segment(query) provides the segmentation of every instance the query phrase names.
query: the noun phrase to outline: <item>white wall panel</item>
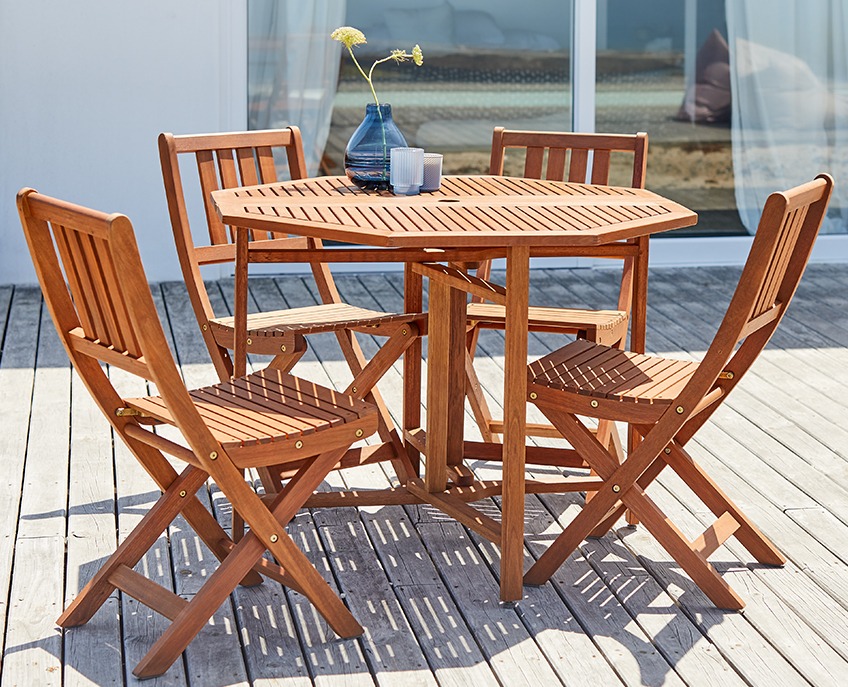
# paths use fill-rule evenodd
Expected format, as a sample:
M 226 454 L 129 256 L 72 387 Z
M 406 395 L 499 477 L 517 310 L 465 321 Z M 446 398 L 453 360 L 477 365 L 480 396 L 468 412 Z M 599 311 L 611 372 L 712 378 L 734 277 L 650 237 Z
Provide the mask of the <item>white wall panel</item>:
M 159 132 L 190 133 L 246 129 L 246 0 L 145 0 L 77 0 L 73 2 L 0 0 L 0 255 L 0 284 L 35 282 L 13 199 L 23 185 L 108 212 L 123 212 L 133 220 L 150 280 L 180 279 L 161 179 L 156 140 Z

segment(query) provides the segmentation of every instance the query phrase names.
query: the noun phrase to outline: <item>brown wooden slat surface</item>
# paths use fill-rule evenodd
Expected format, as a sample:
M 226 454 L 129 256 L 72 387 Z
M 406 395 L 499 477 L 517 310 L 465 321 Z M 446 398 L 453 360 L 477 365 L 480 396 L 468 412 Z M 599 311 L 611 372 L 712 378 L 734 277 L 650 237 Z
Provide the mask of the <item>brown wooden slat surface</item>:
M 538 232 L 545 232 L 545 243 L 554 246 L 596 245 L 616 239 L 630 238 L 641 234 L 647 218 L 656 231 L 689 226 L 695 219 L 695 213 L 643 190 L 619 187 L 595 187 L 577 183 L 488 176 L 445 177 L 439 191 L 412 197 L 398 198 L 389 193 L 367 193 L 353 186 L 343 177 L 329 177 L 218 192 L 214 196 L 220 212 L 227 223 L 247 222 L 265 229 L 290 227 L 305 235 L 382 246 L 420 246 L 441 247 L 513 245 L 538 242 Z M 522 239 L 521 231 L 533 234 Z
M 257 373 L 247 378 L 209 388 L 197 389 L 190 394 L 202 418 L 209 423 L 211 431 L 224 444 L 238 443 L 243 444 L 261 443 L 308 435 L 331 427 L 357 421 L 371 412 L 368 405 L 272 370 Z M 159 397 L 127 399 L 127 405 L 168 423 L 174 421 Z
M 532 364 L 530 369 L 536 373 L 534 381 L 545 386 L 577 390 L 588 395 L 630 402 L 667 403 L 674 399 L 698 367 L 690 361 L 669 361 L 611 348 L 596 349 L 587 341 L 579 340 Z

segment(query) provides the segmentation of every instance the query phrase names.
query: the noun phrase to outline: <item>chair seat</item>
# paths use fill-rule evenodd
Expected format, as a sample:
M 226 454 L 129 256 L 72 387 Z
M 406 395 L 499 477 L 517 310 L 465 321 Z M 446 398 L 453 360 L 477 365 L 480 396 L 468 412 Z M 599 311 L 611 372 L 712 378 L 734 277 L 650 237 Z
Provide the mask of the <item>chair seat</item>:
M 562 308 L 530 306 L 528 312 L 528 327 L 532 331 L 583 332 L 590 340 L 615 343 L 620 337 L 622 328 L 626 330 L 628 319 L 627 312 L 618 310 L 587 310 L 572 308 Z M 467 318 L 479 326 L 503 328 L 505 324 L 505 307 L 499 304 L 487 303 L 469 303 L 467 307 Z
M 247 324 L 249 334 L 253 336 L 272 337 L 279 337 L 292 332 L 304 334 L 335 331 L 341 329 L 361 328 L 366 329 L 396 323 L 409 321 L 410 315 L 405 313 L 397 314 L 371 310 L 343 303 L 331 303 L 283 310 L 254 313 L 248 315 Z M 214 330 L 231 331 L 234 326 L 234 317 L 223 317 L 209 320 Z
M 666 406 L 674 400 L 698 368 L 698 362 L 669 359 L 630 352 L 581 340 L 577 340 L 530 364 L 528 368 L 529 384 L 559 391 L 570 392 L 601 399 Z
M 243 449 L 249 449 L 249 460 L 254 466 L 266 452 L 270 461 L 298 460 L 305 455 L 315 455 L 317 445 L 322 452 L 337 446 L 349 445 L 359 438 L 373 434 L 377 428 L 377 408 L 372 404 L 276 370 L 268 368 L 241 378 L 191 391 L 190 396 L 197 410 L 216 440 L 228 449 L 237 465 Z M 165 423 L 175 424 L 174 418 L 160 396 L 124 399 L 126 406 Z
M 383 330 L 387 333 L 403 323 L 408 322 L 415 317 L 407 313 L 397 314 L 371 310 L 343 303 L 333 303 L 274 311 L 252 313 L 247 316 L 248 351 L 263 354 L 277 354 L 281 345 L 289 344 L 293 347 L 296 339 L 304 335 L 344 330 L 365 331 L 377 334 Z M 234 347 L 234 316 L 211 319 L 208 325 L 215 339 L 220 345 L 230 348 Z

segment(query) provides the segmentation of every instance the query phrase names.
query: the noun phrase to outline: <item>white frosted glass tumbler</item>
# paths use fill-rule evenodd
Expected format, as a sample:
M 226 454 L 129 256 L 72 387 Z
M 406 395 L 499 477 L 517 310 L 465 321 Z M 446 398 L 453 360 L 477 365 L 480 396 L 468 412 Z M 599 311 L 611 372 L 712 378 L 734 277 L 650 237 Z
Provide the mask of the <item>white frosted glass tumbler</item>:
M 390 149 L 390 182 L 395 194 L 400 195 L 414 195 L 418 194 L 424 178 L 424 152 L 422 148 L 398 147 Z
M 441 181 L 443 161 L 443 155 L 436 153 L 424 153 L 424 164 L 423 181 L 420 190 L 426 192 L 439 190 Z

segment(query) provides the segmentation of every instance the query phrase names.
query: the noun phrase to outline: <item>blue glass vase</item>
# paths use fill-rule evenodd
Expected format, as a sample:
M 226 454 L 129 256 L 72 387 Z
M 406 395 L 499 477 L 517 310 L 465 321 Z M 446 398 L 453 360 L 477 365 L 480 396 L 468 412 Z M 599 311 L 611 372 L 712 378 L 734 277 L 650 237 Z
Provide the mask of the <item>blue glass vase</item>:
M 387 104 L 367 104 L 365 118 L 351 136 L 345 151 L 345 173 L 355 185 L 368 190 L 386 190 L 390 188 L 390 149 L 397 147 L 407 147 L 407 142 L 393 120 L 391 106 Z

